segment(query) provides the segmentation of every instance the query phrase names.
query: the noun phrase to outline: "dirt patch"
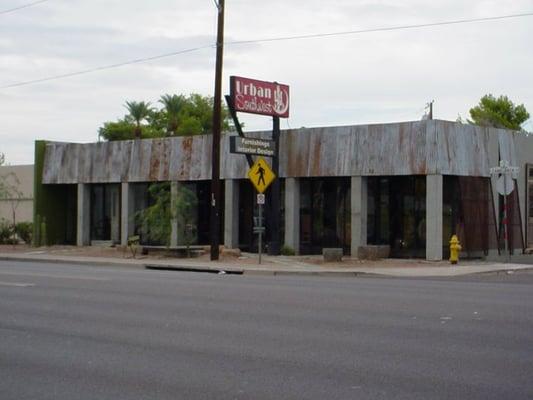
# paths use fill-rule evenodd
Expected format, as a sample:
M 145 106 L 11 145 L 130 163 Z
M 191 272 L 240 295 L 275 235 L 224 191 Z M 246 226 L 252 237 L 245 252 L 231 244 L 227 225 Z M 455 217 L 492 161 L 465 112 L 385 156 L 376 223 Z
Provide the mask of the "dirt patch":
M 263 255 L 262 265 L 292 265 L 296 264 L 336 268 L 374 268 L 441 267 L 450 267 L 449 262 L 445 260 L 436 262 L 417 259 L 392 259 L 370 260 L 361 260 L 345 256 L 341 262 L 326 263 L 321 255 L 311 256 L 269 256 Z M 109 247 L 87 246 L 83 247 L 73 246 L 32 247 L 27 245 L 0 245 L 0 253 L 39 254 L 86 257 L 122 259 L 132 259 L 131 250 L 120 247 Z M 218 263 L 237 265 L 245 265 L 258 264 L 257 254 L 243 253 L 239 251 L 221 249 Z M 183 260 L 189 262 L 210 263 L 209 247 L 205 247 L 204 254 L 191 258 L 178 258 L 162 254 L 156 255 L 142 255 L 138 252 L 135 258 L 141 260 Z

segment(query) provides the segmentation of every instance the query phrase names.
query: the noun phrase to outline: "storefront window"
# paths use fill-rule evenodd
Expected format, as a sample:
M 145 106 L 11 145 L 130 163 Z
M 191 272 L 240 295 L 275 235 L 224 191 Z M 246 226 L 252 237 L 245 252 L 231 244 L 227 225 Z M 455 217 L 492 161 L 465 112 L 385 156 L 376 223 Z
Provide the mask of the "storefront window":
M 91 240 L 113 241 L 115 243 L 120 242 L 120 186 L 117 184 L 96 184 L 91 186 Z
M 302 254 L 319 254 L 324 247 L 343 247 L 346 255 L 350 250 L 351 233 L 350 186 L 349 178 L 311 178 L 300 180 L 300 237 Z
M 425 176 L 399 176 L 397 177 L 368 177 L 368 197 L 367 240 L 369 244 L 389 244 L 391 248 L 391 255 L 398 257 L 425 257 L 426 231 L 426 183 Z

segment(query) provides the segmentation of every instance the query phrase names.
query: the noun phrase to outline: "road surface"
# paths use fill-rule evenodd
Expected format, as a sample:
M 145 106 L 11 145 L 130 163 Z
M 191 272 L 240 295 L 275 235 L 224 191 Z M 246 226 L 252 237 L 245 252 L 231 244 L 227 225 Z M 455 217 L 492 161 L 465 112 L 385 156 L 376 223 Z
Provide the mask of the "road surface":
M 526 273 L 513 275 L 450 279 L 417 279 L 241 276 L 13 262 L 0 262 L 0 396 L 1 400 L 44 399 L 62 400 L 105 399 L 276 399 L 533 399 L 533 275 Z

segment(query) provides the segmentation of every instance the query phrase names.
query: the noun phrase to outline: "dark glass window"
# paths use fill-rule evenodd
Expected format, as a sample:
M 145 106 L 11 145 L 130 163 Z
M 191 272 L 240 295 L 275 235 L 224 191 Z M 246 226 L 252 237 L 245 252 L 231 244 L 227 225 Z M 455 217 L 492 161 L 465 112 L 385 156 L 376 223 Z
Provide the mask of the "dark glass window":
M 117 184 L 96 184 L 91 186 L 91 240 L 100 240 L 118 242 L 120 241 L 120 186 Z
M 300 180 L 300 238 L 302 254 L 319 254 L 324 247 L 342 247 L 347 255 L 350 249 L 351 233 L 350 178 L 310 178 Z
M 529 183 L 529 218 L 533 218 L 533 183 Z
M 368 177 L 368 199 L 367 240 L 369 244 L 389 244 L 391 248 L 391 254 L 396 257 L 425 257 L 426 229 L 426 176 L 395 176 L 393 177 Z

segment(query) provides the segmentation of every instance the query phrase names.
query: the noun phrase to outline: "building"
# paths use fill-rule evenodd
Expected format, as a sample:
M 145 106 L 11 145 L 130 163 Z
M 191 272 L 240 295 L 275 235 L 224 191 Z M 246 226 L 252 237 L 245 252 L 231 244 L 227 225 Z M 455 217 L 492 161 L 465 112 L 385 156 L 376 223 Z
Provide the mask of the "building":
M 0 220 L 3 219 L 10 221 L 13 219 L 13 210 L 15 213 L 15 220 L 18 222 L 31 222 L 33 218 L 33 183 L 34 165 L 16 165 L 14 166 L 0 166 L 0 177 L 5 177 L 10 184 L 16 186 L 21 195 L 4 199 L 0 199 Z
M 429 260 L 440 260 L 447 255 L 449 238 L 454 233 L 458 234 L 468 255 L 479 256 L 503 248 L 501 221 L 502 201 L 496 190 L 496 178 L 491 178 L 490 169 L 503 159 L 520 168 L 515 191 L 509 197 L 511 248 L 520 252 L 533 241 L 533 137 L 521 133 L 436 120 L 385 124 L 282 130 L 280 141 L 280 171 L 282 203 L 282 241 L 301 254 L 319 253 L 323 247 L 343 247 L 346 254 L 357 256 L 359 246 L 369 244 L 389 244 L 395 257 L 424 257 Z M 102 241 L 125 244 L 128 237 L 138 230 L 134 215 L 151 202 L 146 188 L 153 182 L 170 182 L 169 189 L 175 193 L 182 184 L 197 194 L 195 243 L 208 245 L 211 159 L 211 135 L 93 143 L 89 144 L 36 142 L 35 165 L 35 216 L 46 221 L 49 242 L 85 245 Z M 252 185 L 246 178 L 248 167 L 244 155 L 229 154 L 229 139 L 224 135 L 221 145 L 221 177 L 224 181 L 223 229 L 224 245 L 253 251 L 257 246 L 253 226 L 257 213 Z M 174 222 L 171 244 L 178 245 L 183 229 Z M 269 138 L 270 132 L 257 132 L 249 136 Z M 269 227 L 267 210 L 267 237 Z

